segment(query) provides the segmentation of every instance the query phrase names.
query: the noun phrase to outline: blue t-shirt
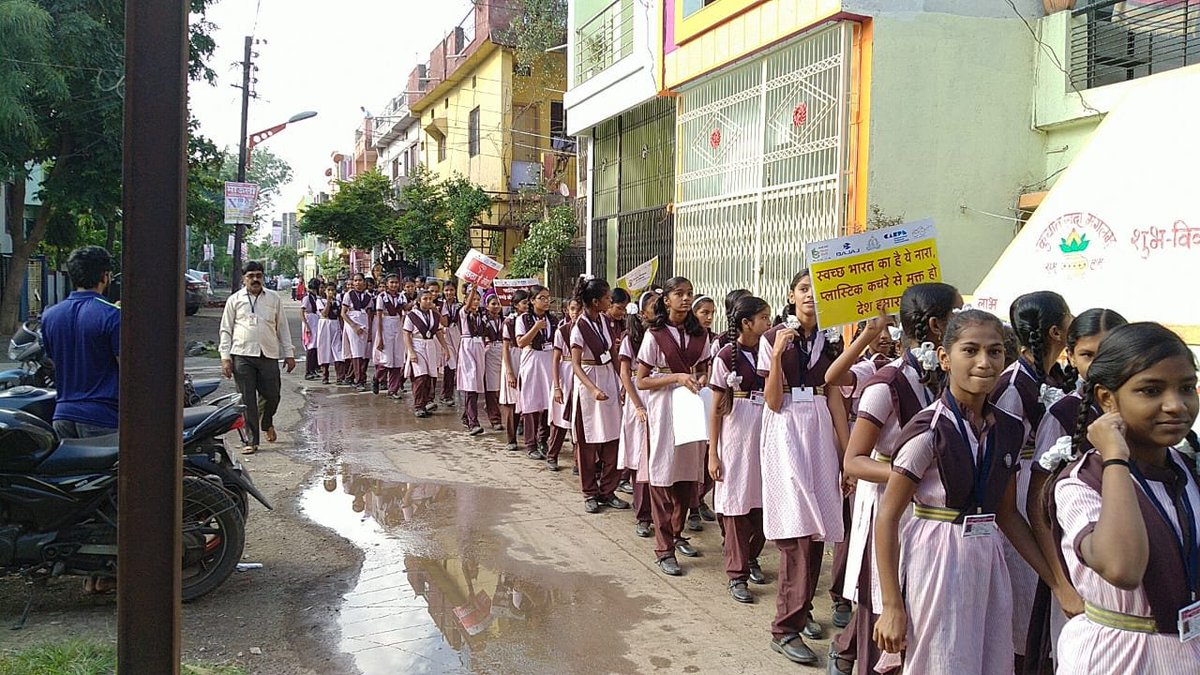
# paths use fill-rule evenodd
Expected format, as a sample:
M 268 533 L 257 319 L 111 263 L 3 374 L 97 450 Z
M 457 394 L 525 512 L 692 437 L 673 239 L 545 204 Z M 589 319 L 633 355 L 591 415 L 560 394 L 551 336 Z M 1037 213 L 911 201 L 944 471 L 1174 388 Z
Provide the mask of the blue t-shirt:
M 118 424 L 119 371 L 117 358 L 120 350 L 120 309 L 95 291 L 74 291 L 69 297 L 46 310 L 41 325 L 44 348 L 54 363 L 57 388 L 55 420 L 66 420 L 116 429 Z

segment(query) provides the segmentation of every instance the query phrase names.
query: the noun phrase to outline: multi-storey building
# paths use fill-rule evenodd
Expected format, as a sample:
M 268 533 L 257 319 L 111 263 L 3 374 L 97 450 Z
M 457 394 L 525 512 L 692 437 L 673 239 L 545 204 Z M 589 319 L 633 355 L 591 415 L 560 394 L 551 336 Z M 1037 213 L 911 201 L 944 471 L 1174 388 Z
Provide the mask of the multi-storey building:
M 402 92 L 386 104 L 380 115 L 372 117 L 374 146 L 378 154 L 377 169 L 391 181 L 394 190 L 399 191 L 416 169 L 420 161 L 420 133 L 419 120 L 411 114 L 408 104 L 409 93 Z
M 484 188 L 492 198 L 492 210 L 471 233 L 472 245 L 504 263 L 521 241 L 530 217 L 541 214 L 544 200 L 553 194 L 575 195 L 575 143 L 567 134 L 561 90 L 565 89 L 565 56 L 548 55 L 546 73 L 518 67 L 513 57 L 512 22 L 519 15 L 514 0 L 495 0 L 477 3 L 431 52 L 428 62 L 418 66 L 409 77 L 407 106 L 420 125 L 419 158 L 440 179 L 457 174 Z
M 632 0 L 581 0 L 568 4 L 568 68 L 570 87 L 564 99 L 568 109 L 568 132 L 578 136 L 587 161 L 580 164 L 581 185 L 587 185 L 586 223 L 589 272 L 614 279 L 656 255 L 660 257 L 659 276 L 664 279 L 673 273 L 674 225 L 669 203 L 673 201 L 675 152 L 675 100 L 659 96 L 658 73 L 661 59 L 660 9 L 657 4 Z

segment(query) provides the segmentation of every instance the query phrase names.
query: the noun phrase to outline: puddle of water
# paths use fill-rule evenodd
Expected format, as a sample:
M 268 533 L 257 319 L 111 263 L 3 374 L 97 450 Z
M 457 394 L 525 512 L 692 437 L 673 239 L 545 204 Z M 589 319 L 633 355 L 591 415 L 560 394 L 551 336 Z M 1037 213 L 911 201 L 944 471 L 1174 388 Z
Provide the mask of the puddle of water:
M 409 419 L 374 430 L 356 426 L 366 415 L 345 413 L 335 400 L 310 409 L 309 440 L 317 445 L 309 449 L 330 459 L 325 471 L 301 497 L 301 510 L 316 523 L 332 528 L 364 551 L 364 562 L 355 588 L 345 595 L 339 621 L 341 650 L 352 655 L 359 670 L 366 675 L 402 673 L 547 673 L 596 672 L 593 659 L 602 672 L 633 672 L 634 666 L 620 657 L 627 651 L 618 629 L 630 627 L 645 617 L 646 600 L 631 600 L 617 580 L 517 561 L 507 555 L 508 544 L 490 528 L 510 511 L 514 496 L 505 491 L 462 485 L 385 480 L 359 472 L 351 461 L 356 441 L 369 444 L 371 433 L 403 431 L 415 426 Z M 564 660 L 562 651 L 592 658 Z

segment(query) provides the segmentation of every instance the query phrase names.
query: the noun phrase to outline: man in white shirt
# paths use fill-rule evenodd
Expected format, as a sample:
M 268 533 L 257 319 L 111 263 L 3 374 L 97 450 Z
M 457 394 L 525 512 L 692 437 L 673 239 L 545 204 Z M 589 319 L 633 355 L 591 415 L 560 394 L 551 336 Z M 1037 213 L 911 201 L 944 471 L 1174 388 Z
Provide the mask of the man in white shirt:
M 220 331 L 220 351 L 224 377 L 234 379 L 245 406 L 249 443 L 243 450 L 243 454 L 252 454 L 257 451 L 260 440 L 260 430 L 264 430 L 268 441 L 274 442 L 277 438 L 272 422 L 281 398 L 281 376 L 277 359 L 283 356 L 289 374 L 295 368 L 294 347 L 280 295 L 264 287 L 263 264 L 252 260 L 245 267 L 242 289 L 230 296 L 225 305 Z M 258 410 L 260 396 L 263 402 L 262 411 Z

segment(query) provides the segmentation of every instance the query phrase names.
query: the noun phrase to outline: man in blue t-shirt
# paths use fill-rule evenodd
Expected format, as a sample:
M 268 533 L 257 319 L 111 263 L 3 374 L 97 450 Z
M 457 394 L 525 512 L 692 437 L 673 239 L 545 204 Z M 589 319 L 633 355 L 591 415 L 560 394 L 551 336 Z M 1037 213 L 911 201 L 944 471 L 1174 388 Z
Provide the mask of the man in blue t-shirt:
M 104 294 L 112 278 L 112 260 L 108 251 L 99 246 L 85 246 L 72 252 L 67 261 L 68 274 L 76 290 L 68 297 L 46 310 L 41 325 L 44 349 L 54 363 L 57 392 L 53 427 L 61 438 L 83 438 L 116 433 L 118 424 L 120 325 L 120 308 L 106 300 Z

